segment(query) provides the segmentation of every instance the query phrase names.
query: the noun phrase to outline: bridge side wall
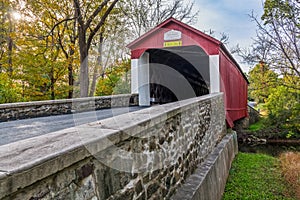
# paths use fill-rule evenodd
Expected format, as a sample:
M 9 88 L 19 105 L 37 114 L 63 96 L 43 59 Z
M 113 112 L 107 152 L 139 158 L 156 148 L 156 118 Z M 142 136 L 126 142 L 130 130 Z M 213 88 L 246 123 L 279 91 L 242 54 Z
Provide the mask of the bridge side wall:
M 92 123 L 7 145 L 0 146 L 0 199 L 8 200 L 15 199 L 76 199 L 81 200 L 114 199 L 152 199 L 171 198 L 182 184 L 197 168 L 200 164 L 205 162 L 208 155 L 213 152 L 216 146 L 222 139 L 226 133 L 225 116 L 222 94 L 211 94 L 204 96 L 154 107 L 122 115 Z
M 252 107 L 250 106 L 248 106 L 249 119 L 249 123 L 250 125 L 255 123 L 259 121 L 260 119 L 260 115 L 259 111 L 258 111 Z
M 99 97 L 79 98 L 75 99 L 55 100 L 44 101 L 28 102 L 16 103 L 4 104 L 0 104 L 0 121 L 8 121 L 13 120 L 30 118 L 48 116 L 53 115 L 70 114 L 76 112 L 91 110 L 97 110 L 106 108 L 117 107 L 138 106 L 138 94 L 132 94 L 130 95 L 123 95 L 103 96 Z
M 235 156 L 238 152 L 237 140 L 237 136 L 235 132 L 234 133 L 226 135 L 220 143 L 216 147 L 212 153 L 205 159 L 204 163 L 200 163 L 197 169 L 186 181 L 183 186 L 179 188 L 175 195 L 170 199 L 175 200 L 218 200 L 222 199 L 223 194 L 230 168 Z

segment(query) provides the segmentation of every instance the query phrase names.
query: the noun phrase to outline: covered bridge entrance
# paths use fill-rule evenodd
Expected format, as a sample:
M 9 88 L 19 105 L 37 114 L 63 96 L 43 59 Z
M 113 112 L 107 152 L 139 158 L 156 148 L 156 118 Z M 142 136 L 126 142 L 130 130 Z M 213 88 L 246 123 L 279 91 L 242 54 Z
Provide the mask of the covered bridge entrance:
M 167 103 L 203 95 L 209 94 L 209 78 L 208 57 L 202 49 L 197 46 L 189 46 L 185 47 L 173 47 L 158 49 L 150 49 L 146 51 L 149 55 L 149 65 L 150 99 L 150 103 Z
M 153 103 L 167 103 L 217 92 L 224 92 L 224 98 L 226 110 L 226 116 L 227 124 L 232 128 L 233 122 L 247 116 L 247 88 L 248 82 L 239 66 L 221 42 L 173 18 L 170 18 L 128 45 L 131 50 L 131 92 L 139 94 L 139 102 L 140 106 L 149 106 Z

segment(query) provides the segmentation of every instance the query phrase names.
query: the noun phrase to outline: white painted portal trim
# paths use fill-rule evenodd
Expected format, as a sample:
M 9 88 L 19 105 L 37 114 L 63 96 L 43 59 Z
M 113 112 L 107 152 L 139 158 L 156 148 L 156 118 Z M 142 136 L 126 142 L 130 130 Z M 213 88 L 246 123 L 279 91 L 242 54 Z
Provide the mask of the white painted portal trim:
M 211 55 L 213 56 L 209 56 L 209 60 L 210 78 L 210 93 L 213 93 L 220 92 L 220 74 L 219 55 Z
M 146 52 L 138 59 L 138 85 L 139 101 L 139 105 L 142 106 L 150 106 L 150 91 L 149 64 L 149 54 L 150 53 Z
M 138 93 L 138 59 L 132 59 L 131 62 L 131 93 L 133 94 Z

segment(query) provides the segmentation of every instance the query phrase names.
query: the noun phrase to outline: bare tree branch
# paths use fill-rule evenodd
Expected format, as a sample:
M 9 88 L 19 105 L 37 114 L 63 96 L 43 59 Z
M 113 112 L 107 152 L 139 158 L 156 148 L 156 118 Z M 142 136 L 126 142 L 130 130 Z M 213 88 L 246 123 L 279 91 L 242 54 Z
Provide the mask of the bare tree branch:
M 100 21 L 97 25 L 91 32 L 88 38 L 87 43 L 87 49 L 90 49 L 91 43 L 95 35 L 101 27 L 105 23 L 106 19 L 114 7 L 115 5 L 118 1 L 119 0 L 113 0 L 113 1 L 109 7 L 102 16 Z
M 104 10 L 103 9 L 107 4 L 109 1 L 110 0 L 106 0 L 102 2 L 93 13 L 88 19 L 85 25 L 86 26 L 85 29 L 87 29 L 91 24 L 91 23 L 100 12 Z

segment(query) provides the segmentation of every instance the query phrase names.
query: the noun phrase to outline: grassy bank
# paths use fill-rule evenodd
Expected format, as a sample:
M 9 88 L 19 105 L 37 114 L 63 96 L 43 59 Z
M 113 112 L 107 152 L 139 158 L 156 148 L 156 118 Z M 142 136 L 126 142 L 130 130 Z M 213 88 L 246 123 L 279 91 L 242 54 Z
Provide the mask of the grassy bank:
M 224 195 L 223 200 L 237 200 L 241 199 L 258 200 L 278 200 L 282 199 L 287 200 L 296 200 L 296 198 L 291 197 L 292 192 L 281 175 L 280 164 L 279 159 L 263 154 L 259 154 L 239 153 L 233 163 L 228 180 L 226 186 Z

